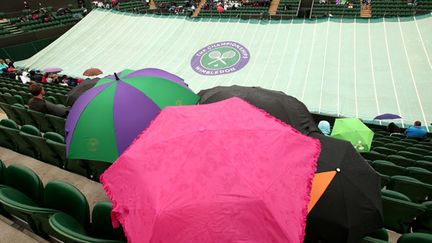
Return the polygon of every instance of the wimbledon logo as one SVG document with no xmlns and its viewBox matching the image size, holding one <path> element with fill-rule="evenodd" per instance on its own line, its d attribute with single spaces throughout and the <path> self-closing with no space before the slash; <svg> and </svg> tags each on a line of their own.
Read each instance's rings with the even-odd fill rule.
<svg viewBox="0 0 432 243">
<path fill-rule="evenodd" d="M 224 41 L 222 42 L 214 43 L 207 46 L 195 53 L 191 61 L 191 65 L 194 71 L 202 75 L 206 75 L 210 76 L 228 74 L 237 71 L 241 69 L 248 63 L 250 56 L 249 51 L 242 45 L 236 42 L 228 41 Z"/>
</svg>

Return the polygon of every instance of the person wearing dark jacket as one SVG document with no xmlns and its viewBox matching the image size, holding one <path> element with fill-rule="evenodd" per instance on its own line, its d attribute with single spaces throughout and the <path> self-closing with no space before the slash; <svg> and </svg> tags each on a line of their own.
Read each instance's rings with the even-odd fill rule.
<svg viewBox="0 0 432 243">
<path fill-rule="evenodd" d="M 33 96 L 29 101 L 28 103 L 29 109 L 34 110 L 39 112 L 53 115 L 62 117 L 66 117 L 68 113 L 69 109 L 68 108 L 61 105 L 54 104 L 48 101 L 44 100 L 44 96 L 45 92 L 41 85 L 39 84 L 33 84 L 29 86 L 29 90 L 30 92 Z"/>
</svg>

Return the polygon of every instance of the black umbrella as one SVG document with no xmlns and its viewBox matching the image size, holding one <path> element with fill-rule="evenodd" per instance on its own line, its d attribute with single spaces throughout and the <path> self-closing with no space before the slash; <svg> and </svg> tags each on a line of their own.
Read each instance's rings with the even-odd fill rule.
<svg viewBox="0 0 432 243">
<path fill-rule="evenodd" d="M 238 97 L 263 110 L 264 110 L 273 116 L 288 124 L 289 124 L 304 134 L 308 134 L 312 132 L 317 132 L 319 131 L 313 119 L 306 106 L 302 102 L 291 96 L 289 96 L 282 92 L 269 90 L 257 87 L 245 87 L 233 85 L 235 86 L 225 87 L 220 86 L 213 88 L 200 91 L 198 94 L 201 98 L 199 103 L 204 104 L 212 103 L 233 97 Z"/>
<path fill-rule="evenodd" d="M 199 92 L 201 98 L 200 103 L 211 103 L 236 96 L 245 100 L 292 126 L 303 133 L 319 139 L 321 143 L 321 152 L 318 162 L 317 172 L 338 171 L 326 190 L 308 215 L 305 242 L 327 242 L 331 243 L 346 242 L 356 242 L 366 234 L 381 228 L 383 224 L 382 213 L 382 207 L 380 191 L 380 177 L 355 150 L 350 143 L 324 136 L 318 130 L 311 115 L 305 105 L 296 99 L 281 92 L 273 91 L 260 88 L 255 88 L 236 86 L 229 87 L 217 87 Z"/>
<path fill-rule="evenodd" d="M 380 177 L 365 161 L 356 151 L 349 142 L 331 138 L 317 133 L 313 133 L 309 136 L 319 139 L 321 143 L 321 152 L 318 161 L 317 173 L 336 170 L 337 173 L 326 190 L 317 203 L 308 215 L 307 222 L 305 243 L 315 242 L 357 242 L 367 234 L 383 227 L 382 204 L 380 190 Z"/>
<path fill-rule="evenodd" d="M 68 92 L 67 97 L 66 106 L 72 106 L 79 97 L 82 94 L 88 90 L 94 87 L 99 80 L 99 78 L 95 78 L 93 79 L 87 79 L 84 81 L 79 85 L 78 85 Z"/>
</svg>

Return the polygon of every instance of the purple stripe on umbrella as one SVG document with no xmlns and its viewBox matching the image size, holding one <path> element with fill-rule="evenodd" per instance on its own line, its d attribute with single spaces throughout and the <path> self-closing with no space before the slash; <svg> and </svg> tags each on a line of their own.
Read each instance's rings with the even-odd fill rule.
<svg viewBox="0 0 432 243">
<path fill-rule="evenodd" d="M 65 126 L 66 138 L 66 149 L 67 153 L 69 152 L 69 148 L 72 136 L 77 122 L 78 122 L 79 118 L 83 111 L 91 100 L 102 91 L 113 83 L 114 82 L 110 82 L 93 88 L 87 91 L 83 94 L 80 97 L 74 104 L 71 109 L 68 115 Z"/>
<path fill-rule="evenodd" d="M 130 85 L 122 81 L 118 81 L 115 94 L 114 95 L 114 106 L 113 110 L 114 118 L 114 126 L 118 151 L 119 155 L 128 147 L 138 134 L 140 134 L 150 123 L 153 119 L 160 111 L 158 106 L 142 92 Z"/>
<path fill-rule="evenodd" d="M 138 70 L 129 74 L 128 74 L 123 78 L 129 78 L 145 76 L 154 76 L 163 78 L 167 80 L 169 80 L 189 89 L 189 88 L 182 78 L 173 74 L 160 69 L 154 68 L 146 68 L 144 69 Z"/>
</svg>

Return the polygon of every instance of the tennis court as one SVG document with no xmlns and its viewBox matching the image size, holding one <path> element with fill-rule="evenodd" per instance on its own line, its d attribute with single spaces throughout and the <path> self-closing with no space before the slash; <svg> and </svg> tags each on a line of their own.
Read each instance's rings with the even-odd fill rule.
<svg viewBox="0 0 432 243">
<path fill-rule="evenodd" d="M 150 67 L 163 69 L 182 77 L 194 91 L 221 85 L 229 85 L 260 86 L 265 88 L 279 90 L 296 97 L 304 102 L 311 111 L 343 116 L 358 117 L 368 120 L 381 113 L 391 113 L 400 114 L 407 125 L 418 119 L 424 124 L 430 124 L 432 120 L 432 15 L 406 18 L 364 19 L 330 19 L 267 21 L 231 19 L 192 19 L 181 17 L 136 15 L 99 10 L 95 10 L 52 44 L 31 58 L 18 62 L 18 65 L 34 68 L 55 67 L 63 67 L 64 73 L 74 76 L 82 76 L 83 71 L 91 67 L 101 68 L 106 75 L 126 69 L 139 69 Z M 218 75 L 204 75 L 195 71 L 191 64 L 193 55 L 213 43 L 231 41 L 240 44 L 248 50 L 249 56 L 247 63 L 238 71 Z M 222 64 L 223 57 L 215 55 L 209 57 Z"/>
</svg>

